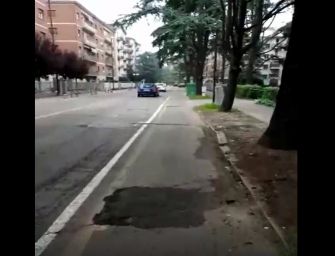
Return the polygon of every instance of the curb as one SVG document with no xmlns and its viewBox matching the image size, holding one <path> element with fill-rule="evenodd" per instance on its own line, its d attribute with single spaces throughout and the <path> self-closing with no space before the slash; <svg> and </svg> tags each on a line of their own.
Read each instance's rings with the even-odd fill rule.
<svg viewBox="0 0 335 256">
<path fill-rule="evenodd" d="M 288 244 L 280 228 L 275 222 L 272 217 L 271 217 L 267 214 L 264 206 L 262 202 L 259 201 L 256 195 L 252 189 L 252 186 L 248 180 L 244 177 L 243 172 L 242 170 L 238 168 L 235 164 L 236 160 L 235 156 L 231 153 L 230 147 L 226 144 L 228 144 L 228 140 L 227 140 L 224 132 L 222 131 L 216 131 L 213 126 L 208 123 L 207 123 L 209 127 L 217 136 L 219 147 L 222 152 L 226 158 L 228 162 L 232 168 L 233 172 L 232 173 L 234 177 L 241 181 L 244 186 L 248 191 L 251 195 L 263 215 L 280 239 L 287 250 L 289 248 Z M 223 139 L 221 138 L 225 138 L 225 140 Z"/>
</svg>

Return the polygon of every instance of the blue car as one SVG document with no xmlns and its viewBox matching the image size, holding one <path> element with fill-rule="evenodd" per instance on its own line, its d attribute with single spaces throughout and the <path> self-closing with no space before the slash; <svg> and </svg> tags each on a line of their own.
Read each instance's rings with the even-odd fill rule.
<svg viewBox="0 0 335 256">
<path fill-rule="evenodd" d="M 159 92 L 157 86 L 153 83 L 144 83 L 138 86 L 138 97 L 145 96 L 152 96 L 157 97 L 159 96 Z"/>
</svg>

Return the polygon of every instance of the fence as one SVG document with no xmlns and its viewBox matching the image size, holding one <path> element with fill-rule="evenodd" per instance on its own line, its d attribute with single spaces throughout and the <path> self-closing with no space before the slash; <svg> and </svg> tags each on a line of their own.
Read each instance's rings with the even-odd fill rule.
<svg viewBox="0 0 335 256">
<path fill-rule="evenodd" d="M 114 86 L 112 82 L 89 82 L 85 81 L 77 80 L 77 83 L 73 80 L 68 79 L 68 80 L 59 79 L 60 88 L 61 92 L 61 95 L 68 94 L 75 94 L 77 95 L 83 93 L 88 93 L 95 94 L 99 91 L 103 91 L 108 92 L 114 90 L 126 89 L 135 88 L 135 83 L 124 83 L 114 82 Z M 56 80 L 52 81 L 35 81 L 35 96 L 39 96 L 56 95 Z"/>
</svg>

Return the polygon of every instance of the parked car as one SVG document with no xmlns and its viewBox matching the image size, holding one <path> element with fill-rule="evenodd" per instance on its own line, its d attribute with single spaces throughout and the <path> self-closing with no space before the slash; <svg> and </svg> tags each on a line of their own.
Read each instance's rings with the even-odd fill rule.
<svg viewBox="0 0 335 256">
<path fill-rule="evenodd" d="M 159 92 L 166 92 L 166 84 L 164 83 L 156 83 L 157 89 L 158 87 Z"/>
<path fill-rule="evenodd" d="M 154 83 L 144 83 L 138 86 L 138 97 L 145 96 L 151 96 L 158 97 L 159 95 L 159 91 L 157 87 Z"/>
</svg>

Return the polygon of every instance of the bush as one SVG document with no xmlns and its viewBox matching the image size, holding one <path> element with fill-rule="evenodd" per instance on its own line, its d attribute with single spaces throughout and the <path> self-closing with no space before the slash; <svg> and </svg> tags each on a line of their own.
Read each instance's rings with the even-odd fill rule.
<svg viewBox="0 0 335 256">
<path fill-rule="evenodd" d="M 264 87 L 263 90 L 262 96 L 259 98 L 270 100 L 276 102 L 276 97 L 278 93 L 279 88 L 277 87 Z"/>
<path fill-rule="evenodd" d="M 276 98 L 279 88 L 277 87 L 272 87 L 253 85 L 238 85 L 237 88 L 236 93 L 236 97 L 240 98 L 255 99 L 260 99 L 267 100 L 272 102 L 276 102 Z"/>
<path fill-rule="evenodd" d="M 238 85 L 237 87 L 236 96 L 240 98 L 245 98 L 254 99 L 261 98 L 262 94 L 262 87 L 261 87 L 257 85 Z"/>
<path fill-rule="evenodd" d="M 268 106 L 273 107 L 275 106 L 275 101 L 274 101 L 267 99 L 260 99 L 255 103 Z"/>
</svg>

